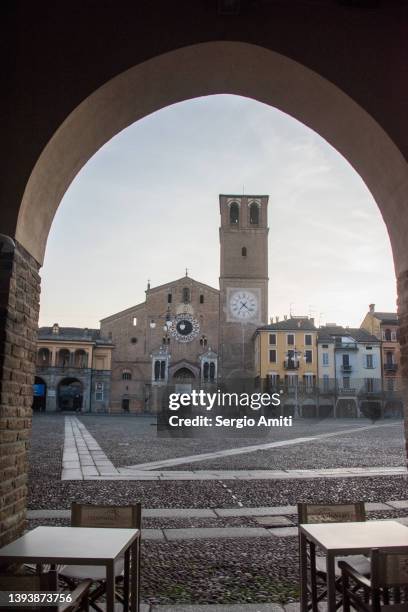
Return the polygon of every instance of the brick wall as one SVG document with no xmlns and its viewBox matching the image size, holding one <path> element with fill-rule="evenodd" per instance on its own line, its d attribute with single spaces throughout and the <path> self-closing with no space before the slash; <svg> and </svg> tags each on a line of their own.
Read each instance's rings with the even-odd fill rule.
<svg viewBox="0 0 408 612">
<path fill-rule="evenodd" d="M 25 523 L 27 468 L 27 454 L 31 425 L 32 385 L 34 381 L 35 369 L 36 342 L 39 308 L 40 280 L 38 263 L 17 243 L 13 249 L 12 243 L 0 240 L 0 481 L 0 546 L 11 541 L 21 534 Z"/>
</svg>

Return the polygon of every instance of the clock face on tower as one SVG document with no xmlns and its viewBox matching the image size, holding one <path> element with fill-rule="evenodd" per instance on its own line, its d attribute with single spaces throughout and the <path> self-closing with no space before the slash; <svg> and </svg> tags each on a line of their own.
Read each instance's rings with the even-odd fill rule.
<svg viewBox="0 0 408 612">
<path fill-rule="evenodd" d="M 259 302 L 257 294 L 253 291 L 248 289 L 236 289 L 229 294 L 228 307 L 230 318 L 244 322 L 247 321 L 251 321 L 258 318 Z"/>
<path fill-rule="evenodd" d="M 187 343 L 193 340 L 199 334 L 200 328 L 198 321 L 191 316 L 190 314 L 186 313 L 182 313 L 175 318 L 170 328 L 170 334 L 179 342 Z"/>
</svg>

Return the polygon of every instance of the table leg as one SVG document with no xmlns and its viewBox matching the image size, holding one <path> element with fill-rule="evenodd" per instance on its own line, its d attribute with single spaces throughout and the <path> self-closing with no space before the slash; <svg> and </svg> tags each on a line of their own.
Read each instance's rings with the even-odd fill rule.
<svg viewBox="0 0 408 612">
<path fill-rule="evenodd" d="M 308 604 L 307 579 L 307 540 L 304 534 L 301 531 L 299 534 L 299 552 L 300 574 L 300 608 L 301 612 L 307 612 Z"/>
<path fill-rule="evenodd" d="M 327 608 L 328 612 L 336 612 L 336 591 L 335 568 L 335 557 L 331 552 L 327 552 L 326 562 L 327 582 Z"/>
<path fill-rule="evenodd" d="M 125 553 L 124 577 L 124 612 L 128 612 L 129 610 L 130 578 L 130 548 L 128 548 Z"/>
<path fill-rule="evenodd" d="M 106 570 L 106 596 L 107 612 L 114 612 L 115 608 L 115 579 L 114 562 L 110 561 L 107 565 Z"/>
<path fill-rule="evenodd" d="M 139 612 L 140 588 L 140 536 L 138 536 L 132 545 L 131 550 L 131 612 Z"/>
</svg>

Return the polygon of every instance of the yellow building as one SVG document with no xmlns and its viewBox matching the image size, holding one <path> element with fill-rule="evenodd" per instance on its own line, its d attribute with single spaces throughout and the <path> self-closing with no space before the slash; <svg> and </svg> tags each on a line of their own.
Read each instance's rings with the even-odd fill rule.
<svg viewBox="0 0 408 612">
<path fill-rule="evenodd" d="M 281 391 L 282 404 L 286 407 L 284 411 L 295 415 L 310 416 L 317 414 L 316 388 L 318 367 L 317 350 L 317 331 L 313 318 L 293 316 L 257 329 L 255 337 L 255 369 L 257 378 L 261 387 L 266 390 Z"/>
<path fill-rule="evenodd" d="M 59 411 L 70 410 L 89 412 L 108 412 L 110 407 L 111 368 L 113 344 L 111 340 L 102 336 L 99 330 L 95 329 L 64 327 L 54 323 L 53 327 L 43 327 L 39 329 L 37 345 L 36 375 L 35 380 L 33 410 Z"/>
</svg>

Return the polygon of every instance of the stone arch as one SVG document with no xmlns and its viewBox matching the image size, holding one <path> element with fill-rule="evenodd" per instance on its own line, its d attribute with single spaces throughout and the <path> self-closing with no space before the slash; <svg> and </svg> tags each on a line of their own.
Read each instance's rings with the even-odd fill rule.
<svg viewBox="0 0 408 612">
<path fill-rule="evenodd" d="M 79 368 L 87 368 L 89 364 L 88 365 L 89 356 L 87 352 L 83 349 L 76 349 L 74 355 L 74 367 Z"/>
<path fill-rule="evenodd" d="M 362 178 L 379 206 L 389 233 L 397 275 L 408 269 L 408 251 L 403 242 L 408 231 L 408 215 L 400 215 L 405 206 L 408 187 L 408 165 L 401 152 L 379 124 L 358 104 L 330 81 L 303 65 L 278 53 L 253 44 L 227 41 L 214 41 L 189 46 L 161 55 L 137 65 L 111 79 L 87 98 L 66 118 L 52 137 L 38 159 L 26 186 L 19 213 L 15 238 L 41 263 L 43 259 L 48 233 L 55 213 L 64 194 L 77 173 L 99 148 L 115 135 L 142 117 L 171 104 L 192 98 L 220 93 L 228 93 L 247 96 L 280 109 L 319 133 L 345 157 Z"/>
<path fill-rule="evenodd" d="M 51 352 L 49 348 L 45 347 L 38 348 L 36 362 L 37 367 L 49 367 L 51 364 Z"/>
<path fill-rule="evenodd" d="M 67 377 L 69 378 L 63 378 L 59 381 L 57 389 L 58 389 L 58 409 L 61 411 L 79 411 L 82 409 L 83 401 L 83 384 L 78 378 Z"/>
<path fill-rule="evenodd" d="M 173 379 L 179 381 L 190 380 L 194 380 L 196 377 L 194 373 L 190 367 L 183 366 L 181 367 L 180 367 L 175 371 L 173 375 Z"/>
<path fill-rule="evenodd" d="M 224 40 L 189 45 L 183 42 L 181 48 L 158 55 L 156 46 L 148 59 L 120 73 L 114 68 L 107 74 L 116 75 L 96 90 L 92 73 L 85 73 L 86 84 L 93 93 L 86 97 L 74 98 L 83 100 L 68 116 L 62 105 L 55 110 L 59 127 L 52 133 L 54 123 L 38 122 L 35 127 L 41 134 L 40 142 L 42 148 L 46 133 L 49 139 L 33 166 L 23 194 L 16 223 L 11 207 L 3 229 L 8 235 L 1 241 L 0 249 L 5 260 L 14 260 L 16 269 L 29 266 L 36 285 L 33 289 L 33 322 L 38 313 L 37 298 L 39 293 L 38 264 L 42 263 L 52 220 L 64 194 L 79 171 L 98 149 L 116 134 L 141 118 L 168 105 L 195 97 L 223 93 L 246 96 L 275 107 L 300 121 L 318 133 L 349 161 L 370 190 L 382 214 L 390 237 L 398 283 L 403 372 L 408 366 L 408 250 L 405 245 L 408 226 L 408 214 L 406 204 L 408 189 L 408 164 L 400 150 L 378 121 L 382 122 L 398 139 L 398 125 L 383 120 L 398 104 L 393 101 L 388 104 L 383 96 L 370 114 L 356 101 L 368 99 L 360 93 L 375 80 L 371 73 L 361 89 L 350 79 L 348 90 L 357 97 L 352 98 L 330 80 L 343 84 L 339 70 L 330 57 L 320 64 L 314 56 L 301 48 L 296 57 L 315 68 L 320 65 L 321 74 L 284 55 L 255 44 Z M 4 542 L 23 529 L 24 518 L 22 510 L 2 537 Z M 25 183 L 19 184 L 14 179 L 5 194 L 10 197 L 21 192 Z M 11 283 L 6 310 L 12 314 L 15 291 Z M 18 342 L 26 342 L 26 324 L 20 323 Z M 19 176 L 28 176 L 32 162 L 28 160 Z M 355 82 L 363 73 L 363 63 L 355 72 Z M 38 118 L 35 112 L 26 120 L 35 124 Z M 399 146 L 406 146 L 403 131 Z M 13 255 L 13 237 L 18 245 Z M 14 512 L 11 505 L 7 509 L 7 516 Z M 119 63 L 122 69 L 132 63 Z M 24 127 L 17 140 L 23 140 Z M 33 341 L 31 353 L 36 354 Z M 189 41 L 197 40 L 193 33 Z"/>
</svg>

